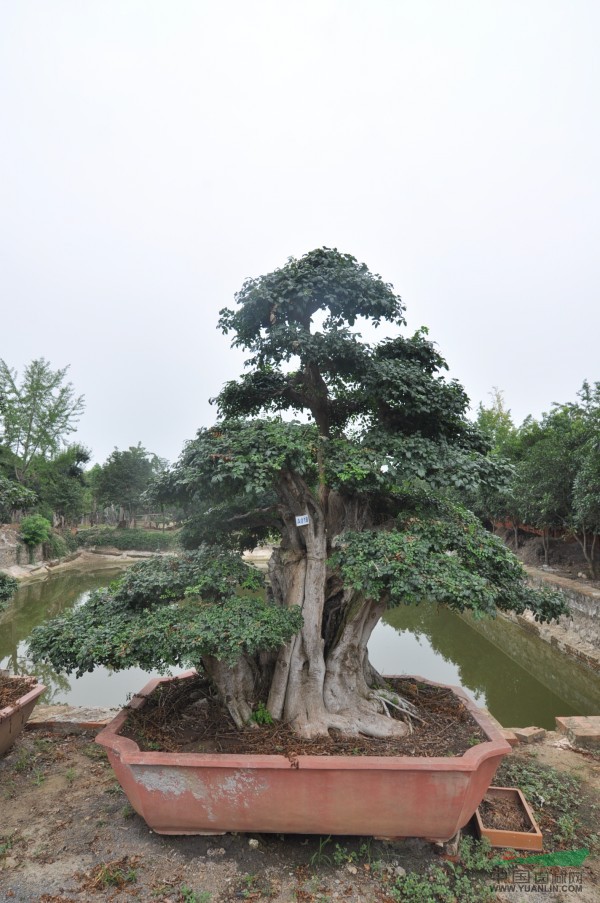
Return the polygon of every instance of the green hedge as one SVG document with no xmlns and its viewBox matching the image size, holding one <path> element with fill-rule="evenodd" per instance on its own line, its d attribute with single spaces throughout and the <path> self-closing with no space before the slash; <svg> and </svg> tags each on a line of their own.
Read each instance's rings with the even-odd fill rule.
<svg viewBox="0 0 600 903">
<path fill-rule="evenodd" d="M 92 547 L 113 547 L 124 551 L 128 550 L 145 551 L 167 551 L 179 548 L 178 539 L 178 532 L 167 532 L 146 530 L 138 528 L 123 529 L 108 527 L 94 527 L 79 530 L 74 538 L 79 548 Z"/>
</svg>

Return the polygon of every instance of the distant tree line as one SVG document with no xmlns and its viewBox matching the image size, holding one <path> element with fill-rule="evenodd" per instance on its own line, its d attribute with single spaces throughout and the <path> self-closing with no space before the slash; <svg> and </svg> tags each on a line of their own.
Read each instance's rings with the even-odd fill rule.
<svg viewBox="0 0 600 903">
<path fill-rule="evenodd" d="M 590 385 L 586 380 L 578 393 L 576 402 L 553 405 L 538 421 L 529 415 L 518 428 L 514 423 L 500 390 L 494 389 L 490 406 L 479 405 L 476 422 L 490 442 L 492 455 L 505 467 L 505 480 L 502 489 L 482 488 L 467 501 L 480 517 L 492 523 L 504 522 L 513 526 L 515 546 L 518 542 L 519 525 L 528 525 L 537 529 L 542 537 L 546 564 L 551 536 L 558 533 L 579 543 L 592 576 L 598 576 L 600 552 L 600 381 Z"/>
<path fill-rule="evenodd" d="M 92 452 L 80 444 L 67 442 L 84 410 L 84 400 L 66 380 L 67 368 L 53 370 L 49 362 L 42 357 L 27 365 L 21 378 L 0 358 L 0 524 L 35 516 L 23 529 L 32 542 L 45 533 L 39 517 L 48 521 L 48 529 L 79 524 L 84 517 L 88 525 L 106 524 L 134 527 L 139 516 L 157 512 L 156 525 L 180 518 L 181 514 L 161 502 L 161 493 L 154 490 L 156 478 L 165 472 L 168 463 L 139 444 L 120 451 L 116 447 L 103 464 L 88 467 Z M 584 382 L 575 402 L 555 405 L 538 420 L 528 417 L 517 427 L 499 389 L 494 389 L 490 406 L 480 405 L 475 420 L 490 444 L 490 456 L 496 464 L 494 485 L 483 481 L 476 492 L 461 491 L 461 499 L 489 526 L 500 523 L 512 525 L 516 546 L 520 525 L 529 525 L 541 533 L 547 563 L 550 538 L 557 531 L 578 541 L 592 575 L 598 577 L 600 553 L 600 383 Z M 504 471 L 504 482 L 498 487 L 497 470 Z"/>
<path fill-rule="evenodd" d="M 66 378 L 68 368 L 54 370 L 48 361 L 40 357 L 27 365 L 21 377 L 0 358 L 0 523 L 25 522 L 22 533 L 30 539 L 30 545 L 47 540 L 50 526 L 61 527 L 77 524 L 84 516 L 92 524 L 108 522 L 128 526 L 135 524 L 136 518 L 150 509 L 151 497 L 148 492 L 154 478 L 164 471 L 167 462 L 147 450 L 140 444 L 124 450 L 115 449 L 104 463 L 88 468 L 92 452 L 79 443 L 68 443 L 68 436 L 74 432 L 84 408 L 84 397 L 76 394 L 73 386 Z M 163 520 L 173 513 L 162 511 Z M 40 518 L 49 525 L 45 529 Z"/>
</svg>

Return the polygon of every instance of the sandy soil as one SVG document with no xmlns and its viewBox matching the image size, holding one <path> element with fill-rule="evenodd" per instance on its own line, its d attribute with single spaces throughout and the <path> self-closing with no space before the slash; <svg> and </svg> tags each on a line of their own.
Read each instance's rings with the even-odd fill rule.
<svg viewBox="0 0 600 903">
<path fill-rule="evenodd" d="M 211 837 L 165 837 L 154 834 L 130 807 L 92 733 L 60 737 L 37 730 L 29 730 L 0 762 L 0 901 L 24 903 L 64 903 L 68 901 L 153 901 L 159 903 L 232 903 L 237 900 L 312 903 L 343 900 L 349 903 L 391 903 L 390 886 L 403 869 L 422 872 L 440 857 L 433 845 L 415 839 L 393 844 L 365 838 L 264 835 L 227 835 Z M 600 759 L 551 746 L 554 741 L 517 750 L 516 755 L 531 756 L 559 768 L 577 772 L 588 801 L 583 817 L 598 826 L 596 803 L 600 807 Z M 564 897 L 540 896 L 543 903 L 574 898 L 590 903 L 600 899 L 600 873 L 598 861 L 586 861 L 584 893 Z M 534 903 L 534 895 L 522 898 Z"/>
</svg>

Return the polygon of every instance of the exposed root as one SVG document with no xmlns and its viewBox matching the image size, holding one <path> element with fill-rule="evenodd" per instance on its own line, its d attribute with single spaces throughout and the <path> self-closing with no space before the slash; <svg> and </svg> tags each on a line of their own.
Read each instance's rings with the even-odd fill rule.
<svg viewBox="0 0 600 903">
<path fill-rule="evenodd" d="M 240 729 L 251 722 L 255 678 L 251 663 L 248 659 L 242 656 L 233 667 L 210 656 L 206 656 L 202 662 L 204 668 L 216 687 L 219 696 L 232 718 L 237 728 Z"/>
<path fill-rule="evenodd" d="M 370 693 L 368 698 L 376 702 L 381 708 L 387 717 L 392 718 L 389 708 L 390 706 L 400 713 L 403 721 L 407 724 L 409 733 L 412 734 L 413 730 L 412 719 L 422 722 L 423 724 L 423 719 L 417 714 L 415 706 L 404 698 L 396 694 L 383 689 L 379 689 Z"/>
<path fill-rule="evenodd" d="M 359 711 L 349 718 L 352 730 L 341 730 L 345 733 L 360 734 L 370 737 L 383 739 L 396 738 L 403 737 L 412 732 L 412 727 L 404 722 L 388 716 L 371 712 Z"/>
<path fill-rule="evenodd" d="M 378 739 L 401 738 L 412 732 L 412 724 L 397 719 L 373 710 L 373 699 L 369 705 L 366 700 L 351 710 L 335 713 L 323 711 L 318 718 L 313 717 L 304 719 L 296 718 L 291 725 L 295 733 L 305 739 L 315 739 L 328 736 L 331 729 L 337 730 L 346 736 L 355 736 L 362 735 Z"/>
<path fill-rule="evenodd" d="M 318 718 L 302 719 L 298 717 L 290 724 L 296 734 L 303 739 L 316 739 L 329 736 L 329 730 L 334 729 L 338 730 L 342 733 L 356 736 L 359 732 L 351 721 L 339 715 L 325 712 Z"/>
</svg>

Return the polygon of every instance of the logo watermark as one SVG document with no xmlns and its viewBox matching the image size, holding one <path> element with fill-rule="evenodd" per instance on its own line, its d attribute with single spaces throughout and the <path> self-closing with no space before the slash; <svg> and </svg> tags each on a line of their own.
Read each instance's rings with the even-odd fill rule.
<svg viewBox="0 0 600 903">
<path fill-rule="evenodd" d="M 506 865 L 497 867 L 492 874 L 494 890 L 510 894 L 518 891 L 550 893 L 580 893 L 583 889 L 583 873 L 581 866 L 589 854 L 587 848 L 525 857 L 515 857 L 506 860 Z"/>
</svg>

